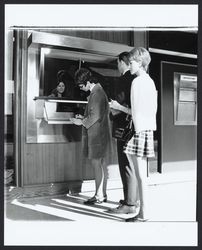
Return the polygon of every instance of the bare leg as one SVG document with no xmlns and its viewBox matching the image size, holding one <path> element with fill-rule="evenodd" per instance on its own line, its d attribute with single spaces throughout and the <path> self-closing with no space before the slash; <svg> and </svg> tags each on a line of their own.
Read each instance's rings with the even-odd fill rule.
<svg viewBox="0 0 202 250">
<path fill-rule="evenodd" d="M 137 157 L 133 155 L 127 155 L 129 160 L 130 164 L 133 164 L 134 167 L 136 172 L 136 176 L 138 183 L 139 192 L 140 204 L 139 218 L 143 219 L 147 219 L 149 218 L 148 205 L 148 193 L 147 174 L 147 161 L 145 157 Z"/>
<path fill-rule="evenodd" d="M 100 198 L 104 197 L 103 196 L 103 192 L 104 176 L 104 171 L 102 165 L 102 159 L 100 158 L 98 159 L 93 159 L 92 162 L 94 168 L 95 176 L 95 186 L 96 190 L 95 191 L 95 195 Z"/>
<path fill-rule="evenodd" d="M 102 165 L 104 174 L 103 189 L 103 196 L 105 196 L 106 198 L 107 194 L 107 183 L 108 175 L 108 171 L 107 167 L 105 163 L 105 162 L 104 158 L 102 161 Z"/>
</svg>

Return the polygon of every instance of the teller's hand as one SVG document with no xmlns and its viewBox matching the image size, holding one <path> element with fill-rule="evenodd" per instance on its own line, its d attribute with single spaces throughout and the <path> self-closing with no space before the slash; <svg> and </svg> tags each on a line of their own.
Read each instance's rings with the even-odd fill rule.
<svg viewBox="0 0 202 250">
<path fill-rule="evenodd" d="M 77 114 L 76 114 L 75 118 L 78 119 L 83 119 L 85 117 L 83 115 Z"/>
</svg>

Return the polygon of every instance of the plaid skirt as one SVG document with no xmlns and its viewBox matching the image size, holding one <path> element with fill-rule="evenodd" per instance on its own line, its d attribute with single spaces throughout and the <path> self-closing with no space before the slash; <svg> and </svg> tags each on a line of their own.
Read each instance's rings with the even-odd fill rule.
<svg viewBox="0 0 202 250">
<path fill-rule="evenodd" d="M 128 141 L 124 148 L 124 153 L 129 154 L 133 154 L 140 157 L 154 157 L 155 155 L 154 150 L 154 146 L 153 131 L 149 130 L 145 130 L 147 131 L 142 131 L 138 133 L 135 132 L 134 136 Z"/>
</svg>

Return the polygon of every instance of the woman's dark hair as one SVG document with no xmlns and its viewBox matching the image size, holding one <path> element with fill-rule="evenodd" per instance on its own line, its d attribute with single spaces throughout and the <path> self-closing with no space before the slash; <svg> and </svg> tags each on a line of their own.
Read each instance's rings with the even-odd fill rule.
<svg viewBox="0 0 202 250">
<path fill-rule="evenodd" d="M 119 62 L 120 61 L 124 61 L 126 65 L 130 66 L 129 65 L 129 52 L 125 52 L 127 51 L 120 53 L 118 57 Z"/>
<path fill-rule="evenodd" d="M 98 84 L 96 83 L 98 83 L 98 79 L 97 78 L 91 71 L 86 68 L 82 68 L 78 69 L 75 73 L 75 83 L 77 86 L 81 84 L 85 85 L 86 87 L 87 81 L 88 81 L 92 83 Z"/>
<path fill-rule="evenodd" d="M 64 82 L 66 84 L 67 83 L 68 85 L 68 82 L 72 82 L 73 79 L 72 78 L 68 73 L 66 70 L 60 70 L 59 72 L 58 70 L 57 77 L 57 82 L 59 83 L 60 82 Z"/>
</svg>

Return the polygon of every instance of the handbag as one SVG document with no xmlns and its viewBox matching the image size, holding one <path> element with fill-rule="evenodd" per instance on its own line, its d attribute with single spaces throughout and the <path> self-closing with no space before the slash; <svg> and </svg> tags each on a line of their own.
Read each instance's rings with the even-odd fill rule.
<svg viewBox="0 0 202 250">
<path fill-rule="evenodd" d="M 113 137 L 119 140 L 126 142 L 130 140 L 134 134 L 134 128 L 132 118 L 130 117 L 127 121 L 126 127 L 122 128 L 119 127 L 114 130 Z"/>
</svg>

